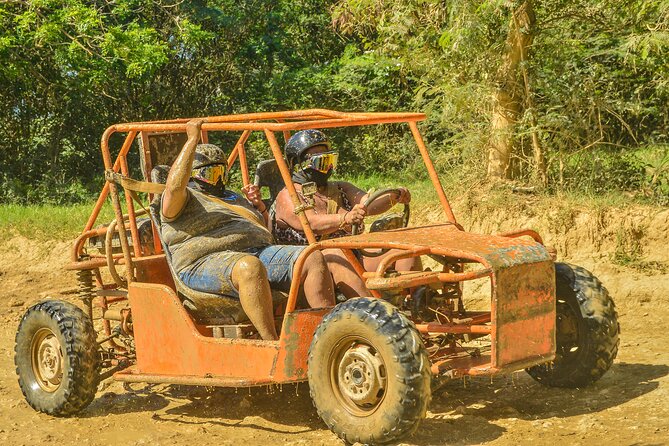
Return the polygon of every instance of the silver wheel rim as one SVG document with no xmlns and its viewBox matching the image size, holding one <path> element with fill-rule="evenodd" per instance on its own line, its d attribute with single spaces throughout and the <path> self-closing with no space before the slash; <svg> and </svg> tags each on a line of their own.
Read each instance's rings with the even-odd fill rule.
<svg viewBox="0 0 669 446">
<path fill-rule="evenodd" d="M 334 350 L 330 365 L 330 374 L 334 390 L 337 397 L 346 409 L 351 413 L 357 416 L 368 416 L 377 410 L 386 395 L 388 382 L 386 368 L 381 355 L 371 345 L 360 339 L 353 340 L 342 340 Z"/>
<path fill-rule="evenodd" d="M 41 328 L 35 334 L 31 342 L 31 358 L 32 366 L 36 381 L 42 390 L 51 393 L 55 392 L 60 386 L 63 376 L 63 357 L 61 345 L 56 336 L 49 328 Z"/>
</svg>

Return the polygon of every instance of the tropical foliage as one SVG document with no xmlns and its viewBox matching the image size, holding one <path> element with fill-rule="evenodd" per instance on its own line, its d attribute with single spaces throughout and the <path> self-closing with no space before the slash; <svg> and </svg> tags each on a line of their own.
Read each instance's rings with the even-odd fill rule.
<svg viewBox="0 0 669 446">
<path fill-rule="evenodd" d="M 0 2 L 0 151 L 0 202 L 72 202 L 88 198 L 101 182 L 100 135 L 106 127 L 116 122 L 300 108 L 323 107 L 344 110 L 396 110 L 425 111 L 429 117 L 423 128 L 440 170 L 469 179 L 482 179 L 491 173 L 486 167 L 495 133 L 500 91 L 508 93 L 515 110 L 504 131 L 511 157 L 501 177 L 548 187 L 581 191 L 630 190 L 664 202 L 669 201 L 669 0 L 547 0 L 543 1 L 403 0 L 198 0 L 185 2 L 177 0 L 61 0 L 11 1 Z M 384 170 L 417 173 L 415 153 L 402 129 L 391 126 L 366 132 L 352 131 L 333 134 L 347 161 L 343 167 L 353 174 Z M 507 63 L 519 41 L 527 43 L 515 65 Z"/>
</svg>

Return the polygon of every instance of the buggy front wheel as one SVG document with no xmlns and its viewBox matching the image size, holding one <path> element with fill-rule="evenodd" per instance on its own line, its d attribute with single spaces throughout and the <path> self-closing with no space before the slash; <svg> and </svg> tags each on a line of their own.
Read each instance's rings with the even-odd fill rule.
<svg viewBox="0 0 669 446">
<path fill-rule="evenodd" d="M 595 276 L 584 268 L 564 263 L 556 263 L 556 356 L 552 362 L 527 368 L 529 375 L 540 383 L 553 387 L 575 388 L 589 385 L 601 378 L 611 366 L 617 354 L 620 330 L 614 303 L 607 290 Z"/>
<path fill-rule="evenodd" d="M 94 398 L 99 380 L 100 367 L 95 332 L 89 317 L 78 306 L 62 301 L 53 300 L 39 303 L 28 309 L 21 321 L 16 335 L 15 354 L 15 365 L 21 389 L 29 405 L 38 411 L 57 416 L 67 416 L 78 412 L 87 406 Z"/>
<path fill-rule="evenodd" d="M 360 442 L 366 444 L 383 443 L 395 440 L 414 431 L 425 416 L 430 397 L 430 379 L 429 360 L 420 336 L 413 324 L 392 305 L 379 299 L 355 298 L 338 305 L 323 319 L 316 332 L 310 348 L 308 362 L 308 374 L 311 396 L 318 413 L 331 430 L 346 442 Z"/>
</svg>

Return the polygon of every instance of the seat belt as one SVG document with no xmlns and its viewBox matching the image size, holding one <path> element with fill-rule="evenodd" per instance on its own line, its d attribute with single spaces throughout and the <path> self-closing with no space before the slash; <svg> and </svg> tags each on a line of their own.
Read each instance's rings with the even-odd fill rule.
<svg viewBox="0 0 669 446">
<path fill-rule="evenodd" d="M 105 179 L 121 186 L 128 191 L 133 199 L 146 211 L 146 209 L 139 198 L 136 192 L 141 192 L 157 194 L 163 193 L 166 187 L 164 184 L 140 181 L 128 177 L 108 169 L 105 173 Z M 206 196 L 209 198 L 257 226 L 269 232 L 267 228 L 259 218 L 250 210 L 242 206 L 229 204 L 222 200 L 211 196 Z"/>
</svg>

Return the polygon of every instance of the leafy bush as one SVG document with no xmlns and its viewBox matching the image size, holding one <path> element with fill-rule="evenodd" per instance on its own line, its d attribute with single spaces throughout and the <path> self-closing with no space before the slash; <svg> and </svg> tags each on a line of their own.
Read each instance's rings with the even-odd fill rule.
<svg viewBox="0 0 669 446">
<path fill-rule="evenodd" d="M 26 205 L 33 204 L 68 205 L 89 202 L 95 198 L 99 192 L 99 184 L 86 186 L 79 182 L 72 182 L 68 184 L 58 183 L 51 180 L 45 180 L 38 183 L 28 184 L 20 182 L 18 179 L 11 179 L 6 178 L 0 180 L 0 203 L 6 203 Z"/>
<path fill-rule="evenodd" d="M 642 186 L 643 192 L 648 196 L 661 205 L 669 205 L 669 145 L 663 146 L 651 146 L 637 152 L 636 157 L 645 169 Z"/>
<path fill-rule="evenodd" d="M 639 189 L 644 180 L 644 171 L 642 163 L 632 154 L 621 153 L 617 150 L 608 151 L 600 149 L 579 153 L 566 157 L 562 164 L 562 170 L 557 163 L 551 173 L 551 178 L 555 183 L 566 189 L 591 193 L 601 193 L 609 191 L 633 191 Z"/>
<path fill-rule="evenodd" d="M 530 2 L 454 0 L 281 0 L 272 2 L 217 0 L 178 2 L 163 0 L 119 0 L 112 2 L 79 2 L 52 0 L 36 2 L 0 2 L 0 104 L 0 202 L 71 202 L 83 199 L 101 182 L 99 139 L 105 127 L 120 122 L 291 109 L 320 108 L 359 111 L 423 111 L 429 118 L 420 126 L 440 172 L 472 182 L 485 178 L 495 94 L 502 86 L 500 80 L 513 10 Z M 518 74 L 524 111 L 514 124 L 518 180 L 532 179 L 532 144 L 538 142 L 546 155 L 551 190 L 612 191 L 640 191 L 658 204 L 668 202 L 667 147 L 669 140 L 669 3 L 665 0 L 568 0 L 532 2 L 537 25 L 521 32 L 533 34 L 534 40 L 522 68 L 528 83 Z M 342 152 L 342 169 L 349 175 L 404 172 L 417 176 L 424 171 L 409 133 L 399 125 L 328 132 Z M 248 144 L 260 157 L 269 154 L 267 144 L 254 136 Z"/>
</svg>

